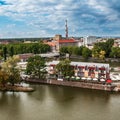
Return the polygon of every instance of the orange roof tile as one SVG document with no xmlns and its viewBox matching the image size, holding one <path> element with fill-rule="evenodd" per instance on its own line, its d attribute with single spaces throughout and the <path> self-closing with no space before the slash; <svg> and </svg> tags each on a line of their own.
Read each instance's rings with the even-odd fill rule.
<svg viewBox="0 0 120 120">
<path fill-rule="evenodd" d="M 44 44 L 48 44 L 48 45 L 53 47 L 56 46 L 56 42 L 48 42 Z"/>
<path fill-rule="evenodd" d="M 58 43 L 73 43 L 77 42 L 73 39 L 63 39 L 58 41 L 60 42 Z"/>
</svg>

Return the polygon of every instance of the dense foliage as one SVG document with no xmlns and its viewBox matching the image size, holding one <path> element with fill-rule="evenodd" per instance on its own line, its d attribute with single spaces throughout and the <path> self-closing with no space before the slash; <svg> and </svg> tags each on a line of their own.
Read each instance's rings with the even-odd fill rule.
<svg viewBox="0 0 120 120">
<path fill-rule="evenodd" d="M 109 57 L 119 58 L 120 56 L 120 48 L 118 47 L 113 47 L 114 41 L 113 39 L 109 39 L 105 42 L 101 42 L 95 43 L 92 49 L 91 50 L 88 48 L 84 46 L 76 47 L 78 46 L 64 46 L 60 48 L 60 53 L 63 54 L 69 53 L 69 55 L 74 55 L 81 56 L 86 59 L 89 57 L 92 57 L 97 58 L 102 60 Z"/>
<path fill-rule="evenodd" d="M 110 57 L 116 58 L 120 58 L 120 48 L 118 47 L 112 47 L 111 50 Z"/>
<path fill-rule="evenodd" d="M 85 47 L 84 47 L 82 51 L 82 56 L 83 58 L 88 59 L 88 57 L 92 56 L 91 55 L 91 50 L 89 48 Z"/>
<path fill-rule="evenodd" d="M 62 74 L 64 76 L 73 76 L 74 75 L 74 71 L 71 65 L 70 64 L 70 60 L 66 59 L 61 61 L 56 65 L 57 74 Z"/>
<path fill-rule="evenodd" d="M 95 44 L 92 50 L 92 54 L 94 57 L 99 58 L 100 56 L 99 55 L 101 52 L 102 51 L 106 52 L 105 53 L 105 55 L 104 53 L 105 57 L 110 57 L 110 55 L 112 51 L 112 49 L 111 49 L 114 43 L 114 40 L 112 39 L 110 39 L 105 42 L 99 42 Z"/>
<path fill-rule="evenodd" d="M 32 56 L 34 57 L 30 57 L 28 60 L 27 66 L 26 70 L 27 74 L 31 75 L 33 78 L 45 79 L 45 72 L 46 74 L 45 65 L 46 67 L 45 63 L 45 59 L 39 56 Z"/>
<path fill-rule="evenodd" d="M 17 63 L 19 60 L 20 59 L 14 56 L 9 58 L 4 62 L 2 64 L 0 70 L 0 85 L 1 83 L 4 87 L 7 83 L 9 83 L 14 86 L 15 83 L 20 83 L 21 78 L 20 77 L 20 72 L 18 68 L 17 67 Z"/>
<path fill-rule="evenodd" d="M 32 53 L 36 54 L 45 53 L 49 51 L 50 51 L 50 46 L 46 44 L 40 43 L 26 43 L 28 44 L 22 43 L 18 43 L 20 44 L 14 44 L 0 45 L 0 53 L 5 60 L 6 60 L 7 55 L 8 56 L 12 56 L 11 57 L 16 54 Z"/>
<path fill-rule="evenodd" d="M 77 55 L 81 56 L 86 59 L 87 59 L 87 58 L 92 56 L 92 53 L 90 49 L 84 46 L 76 47 L 78 46 L 64 46 L 60 48 L 60 53 L 63 54 L 69 53 L 69 55 Z"/>
</svg>

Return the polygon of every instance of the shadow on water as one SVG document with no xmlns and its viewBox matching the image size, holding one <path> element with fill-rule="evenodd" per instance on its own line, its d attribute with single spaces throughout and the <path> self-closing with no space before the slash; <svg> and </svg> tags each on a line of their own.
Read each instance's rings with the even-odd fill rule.
<svg viewBox="0 0 120 120">
<path fill-rule="evenodd" d="M 87 116 L 90 116 L 91 114 L 96 114 L 95 116 L 102 110 L 104 110 L 106 112 L 108 110 L 110 99 L 111 94 L 110 92 L 95 90 L 88 89 L 76 88 L 69 87 L 57 86 L 47 85 L 43 85 L 45 89 L 44 93 L 45 101 L 47 101 L 47 104 L 44 104 L 44 107 L 47 107 L 47 109 L 50 113 L 54 111 L 55 111 L 56 115 L 55 116 L 63 117 L 64 120 L 67 119 L 73 120 L 71 119 L 73 118 L 77 120 L 78 119 L 83 118 L 83 120 L 88 119 L 86 115 L 86 113 L 90 114 Z M 39 91 L 40 88 L 38 86 L 37 90 Z M 93 113 L 87 113 L 91 111 Z M 91 119 L 89 120 L 92 120 L 92 116 Z M 69 116 L 72 115 L 71 117 Z M 41 97 L 43 97 L 42 95 Z M 94 110 L 94 113 L 93 112 Z"/>
<path fill-rule="evenodd" d="M 34 99 L 38 101 L 42 101 L 41 102 L 45 100 L 45 97 L 46 87 L 43 85 L 31 84 L 31 87 L 36 90 L 33 92 L 28 93 L 28 95 L 30 98 L 31 96 L 33 100 Z"/>
<path fill-rule="evenodd" d="M 105 102 L 108 102 L 110 97 L 110 93 L 105 91 L 94 90 L 88 89 L 78 88 L 66 87 L 56 86 L 58 87 L 54 86 L 49 86 L 49 92 L 52 97 L 53 97 L 56 101 L 67 102 L 65 101 L 70 102 L 74 101 L 73 102 L 77 99 L 87 99 L 88 101 L 90 100 L 94 101 L 92 100 L 99 100 L 97 99 L 102 100 Z"/>
<path fill-rule="evenodd" d="M 37 100 L 40 100 L 41 102 L 45 100 L 46 98 L 47 97 L 51 99 L 52 102 L 53 100 L 56 104 L 57 105 L 63 106 L 65 103 L 65 106 L 69 105 L 68 106 L 73 104 L 74 103 L 82 101 L 82 102 L 86 101 L 85 102 L 89 101 L 88 102 L 92 101 L 91 102 L 95 101 L 93 102 L 98 102 L 98 101 L 102 102 L 106 104 L 109 102 L 110 96 L 110 92 L 103 91 L 97 90 L 86 89 L 80 88 L 65 87 L 61 86 L 47 85 L 34 85 L 31 87 L 35 87 L 36 91 L 34 93 L 30 93 L 27 95 L 32 95 L 30 96 Z"/>
</svg>

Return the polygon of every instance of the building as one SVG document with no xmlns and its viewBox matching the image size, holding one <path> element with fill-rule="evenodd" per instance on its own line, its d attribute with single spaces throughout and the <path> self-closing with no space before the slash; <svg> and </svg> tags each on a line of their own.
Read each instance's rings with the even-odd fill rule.
<svg viewBox="0 0 120 120">
<path fill-rule="evenodd" d="M 35 56 L 34 55 L 33 53 L 27 53 L 25 54 L 20 54 L 18 55 L 20 59 L 21 62 L 25 62 L 29 59 L 28 58 Z"/>
<path fill-rule="evenodd" d="M 94 63 L 80 62 L 71 62 L 71 66 L 73 67 L 74 71 L 74 76 L 72 76 L 78 78 L 85 80 L 92 80 L 99 81 L 97 80 L 104 81 L 109 78 L 109 64 L 98 63 Z M 54 76 L 56 71 L 56 70 L 55 66 L 60 62 L 58 61 L 53 61 L 48 63 L 47 62 L 48 69 L 48 73 L 50 76 Z M 63 78 L 65 77 L 67 76 L 63 76 Z"/>
<path fill-rule="evenodd" d="M 62 35 L 58 34 L 57 34 L 53 37 L 53 41 L 57 41 L 61 39 L 62 39 Z"/>
<path fill-rule="evenodd" d="M 57 46 L 56 46 L 58 51 L 59 51 L 61 47 L 66 46 L 78 46 L 78 41 L 77 41 L 73 38 L 69 38 L 71 39 L 62 39 L 58 40 L 58 42 Z"/>
<path fill-rule="evenodd" d="M 88 36 L 84 38 L 84 45 L 87 46 L 92 44 L 96 42 L 97 40 L 95 36 Z"/>
<path fill-rule="evenodd" d="M 78 41 L 73 38 L 69 38 L 65 39 L 65 37 L 63 40 L 62 35 L 55 35 L 55 38 L 54 36 L 52 41 L 45 41 L 44 43 L 49 45 L 50 47 L 51 45 L 51 51 L 54 52 L 59 52 L 60 48 L 63 46 L 78 46 L 78 42 L 80 41 Z"/>
</svg>

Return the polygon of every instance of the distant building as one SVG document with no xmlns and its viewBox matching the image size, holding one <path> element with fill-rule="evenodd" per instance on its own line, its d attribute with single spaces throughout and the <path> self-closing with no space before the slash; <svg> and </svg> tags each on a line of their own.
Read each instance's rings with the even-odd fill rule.
<svg viewBox="0 0 120 120">
<path fill-rule="evenodd" d="M 56 34 L 54 38 L 53 36 L 53 40 L 55 41 L 59 41 L 58 40 L 62 39 L 62 35 Z"/>
<path fill-rule="evenodd" d="M 25 54 L 20 54 L 18 55 L 20 59 L 21 62 L 26 62 L 28 59 L 29 58 L 35 55 L 32 53 L 27 53 Z"/>
<path fill-rule="evenodd" d="M 102 81 L 103 80 L 105 81 L 108 77 L 109 79 L 109 64 L 98 63 L 94 63 L 80 62 L 71 62 L 71 66 L 73 67 L 74 71 L 74 76 L 76 77 L 80 77 L 81 79 L 92 80 L 92 79 L 97 81 L 100 80 Z M 58 61 L 51 61 L 53 62 L 49 62 L 47 63 L 48 69 L 48 71 L 49 75 L 53 76 L 55 74 L 56 68 L 55 66 L 60 62 Z"/>
<path fill-rule="evenodd" d="M 57 47 L 58 51 L 61 47 L 66 46 L 77 46 L 78 44 L 78 42 L 73 38 L 69 39 L 62 39 L 58 41 Z"/>
<path fill-rule="evenodd" d="M 11 42 L 3 40 L 3 42 L 1 39 L 0 44 L 7 44 L 11 43 Z"/>
<path fill-rule="evenodd" d="M 92 44 L 96 42 L 97 40 L 95 36 L 88 36 L 84 38 L 84 45 L 87 46 Z"/>
<path fill-rule="evenodd" d="M 53 52 L 58 51 L 59 53 L 59 49 L 63 46 L 78 46 L 78 41 L 77 41 L 73 38 L 64 39 L 63 40 L 62 35 L 55 35 L 55 36 L 52 41 L 48 41 L 43 43 L 47 44 L 51 46 L 51 49 Z"/>
<path fill-rule="evenodd" d="M 79 46 L 84 46 L 84 39 L 82 38 L 81 37 L 78 41 L 77 39 L 78 45 L 76 46 L 81 47 Z"/>
<path fill-rule="evenodd" d="M 115 39 L 114 42 L 113 47 L 120 47 L 120 39 Z"/>
<path fill-rule="evenodd" d="M 119 47 L 119 42 L 114 42 L 113 47 Z"/>
</svg>

